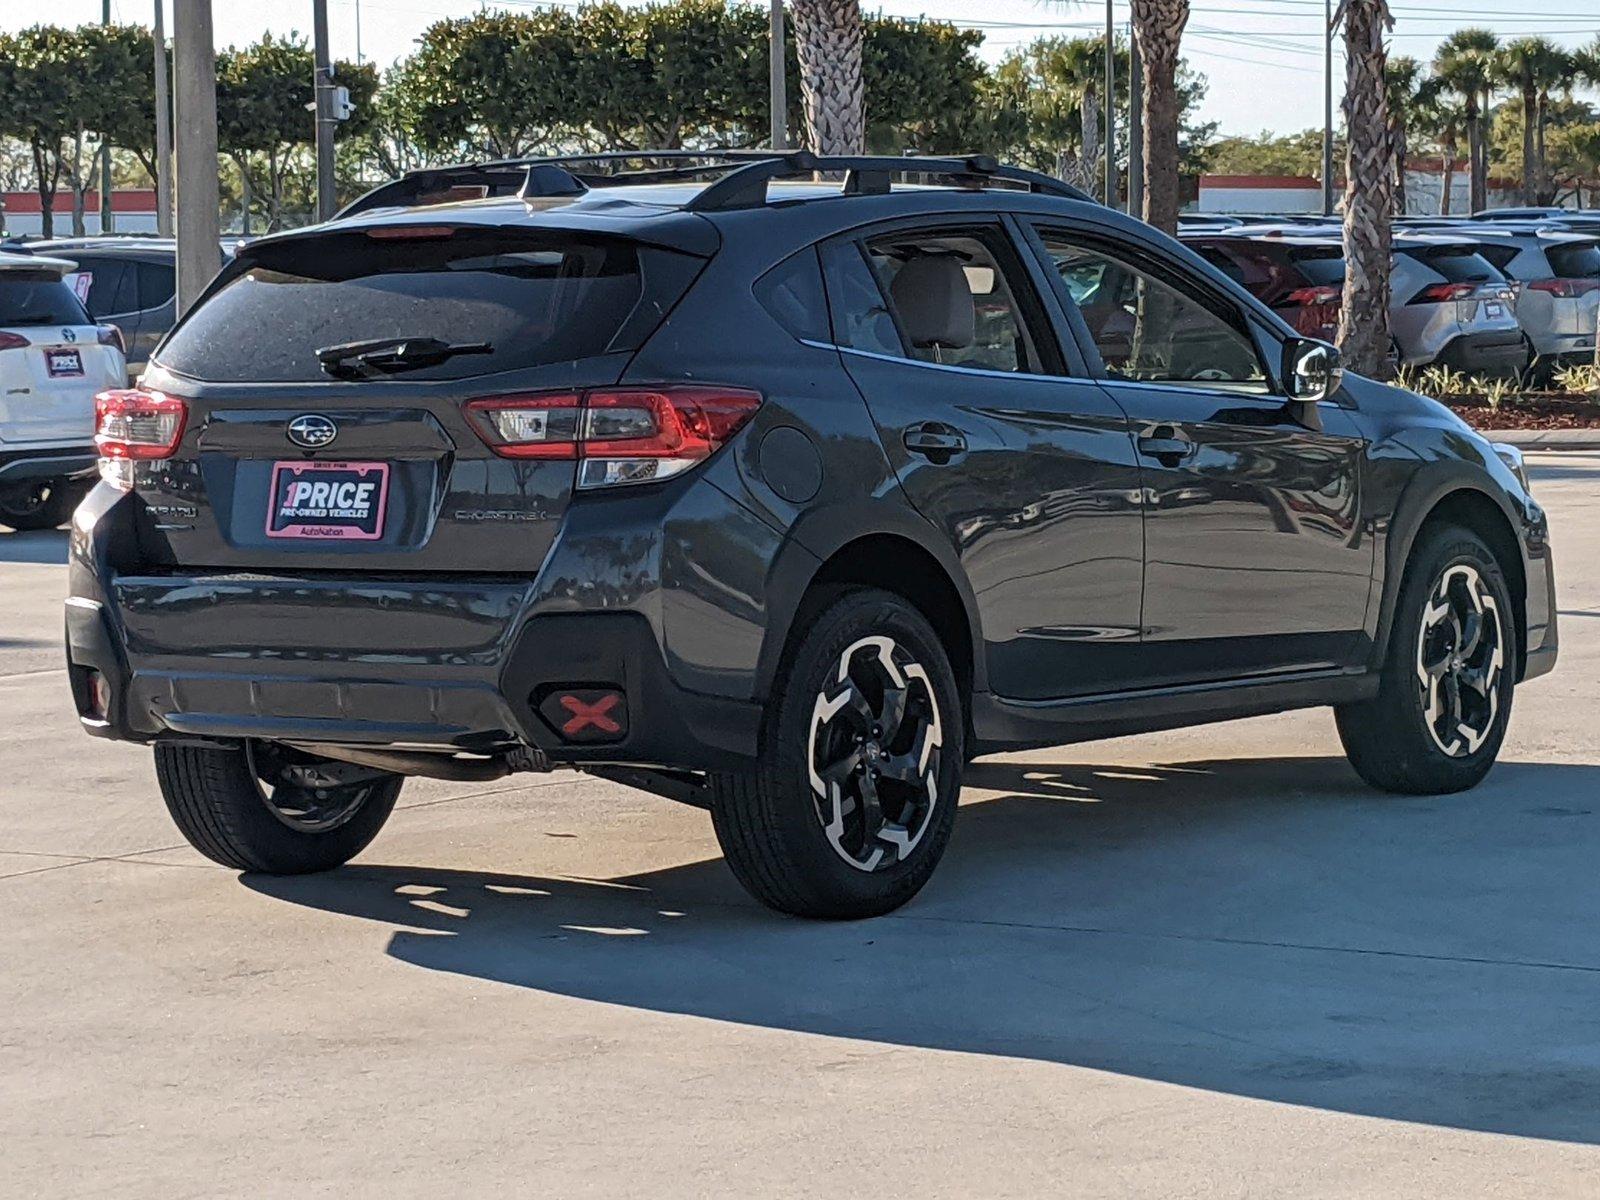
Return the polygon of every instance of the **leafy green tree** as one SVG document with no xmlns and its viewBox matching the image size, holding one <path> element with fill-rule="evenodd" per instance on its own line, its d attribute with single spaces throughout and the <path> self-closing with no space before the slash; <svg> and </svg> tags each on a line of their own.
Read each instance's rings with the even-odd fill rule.
<svg viewBox="0 0 1600 1200">
<path fill-rule="evenodd" d="M 876 16 L 865 19 L 863 58 L 868 150 L 874 152 L 946 153 L 979 149 L 988 140 L 981 95 L 988 71 L 976 54 L 983 38 L 979 31 L 959 29 L 945 22 Z"/>
<path fill-rule="evenodd" d="M 1321 170 L 1323 132 L 1319 127 L 1290 134 L 1274 134 L 1266 130 L 1255 136 L 1235 136 L 1218 139 L 1208 150 L 1208 170 L 1218 174 L 1241 175 L 1279 175 L 1317 178 Z M 1336 161 L 1345 154 L 1343 135 L 1336 135 L 1335 150 Z"/>
<path fill-rule="evenodd" d="M 26 143 L 32 160 L 34 181 L 40 197 L 44 236 L 54 236 L 54 199 L 65 172 L 76 178 L 72 156 L 81 170 L 84 131 L 93 105 L 83 70 L 83 41 L 76 31 L 50 26 L 37 26 L 11 34 L 0 34 L 0 131 Z"/>
<path fill-rule="evenodd" d="M 1438 85 L 1452 92 L 1459 98 L 1465 113 L 1469 148 L 1470 204 L 1473 211 L 1480 211 L 1487 204 L 1487 164 L 1485 123 L 1496 76 L 1494 67 L 1499 41 L 1492 31 L 1481 28 L 1463 28 L 1450 35 L 1438 47 L 1433 62 L 1434 77 Z"/>
<path fill-rule="evenodd" d="M 314 187 L 314 168 L 308 151 L 315 143 L 314 88 L 314 56 L 302 38 L 269 36 L 243 49 L 230 48 L 217 56 L 218 150 L 232 162 L 241 182 L 241 203 L 247 224 L 251 213 L 262 210 L 269 230 L 283 227 L 290 198 L 303 199 L 308 174 Z M 336 140 L 360 136 L 371 123 L 378 78 L 374 67 L 337 62 L 334 71 L 336 83 L 349 89 L 355 109 L 352 119 L 336 127 Z"/>
</svg>

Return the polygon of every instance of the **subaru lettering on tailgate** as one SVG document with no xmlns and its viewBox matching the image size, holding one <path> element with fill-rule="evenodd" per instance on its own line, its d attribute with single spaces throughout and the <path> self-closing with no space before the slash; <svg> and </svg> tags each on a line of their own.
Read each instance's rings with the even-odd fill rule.
<svg viewBox="0 0 1600 1200">
<path fill-rule="evenodd" d="M 274 464 L 266 532 L 269 537 L 311 539 L 376 540 L 383 535 L 389 466 L 383 463 L 281 461 Z"/>
</svg>

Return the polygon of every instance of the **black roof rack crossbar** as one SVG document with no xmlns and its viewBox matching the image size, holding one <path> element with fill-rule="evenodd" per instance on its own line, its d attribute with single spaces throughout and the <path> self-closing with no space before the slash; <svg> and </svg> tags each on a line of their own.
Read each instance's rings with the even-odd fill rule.
<svg viewBox="0 0 1600 1200">
<path fill-rule="evenodd" d="M 937 175 L 967 187 L 981 188 L 997 181 L 1025 186 L 1030 192 L 1092 202 L 1093 196 L 1043 173 L 1001 164 L 986 154 L 939 156 L 818 156 L 806 151 L 779 152 L 755 149 L 609 151 L 476 162 L 418 169 L 368 192 L 336 214 L 342 218 L 381 207 L 413 207 L 457 189 L 481 188 L 484 196 L 518 195 L 524 198 L 577 195 L 592 188 L 690 179 L 717 172 L 721 175 L 685 206 L 689 211 L 706 212 L 758 207 L 766 202 L 768 183 L 775 179 L 821 172 L 844 174 L 844 195 L 884 194 L 894 176 Z M 587 167 L 650 162 L 674 164 L 663 169 L 628 171 L 583 170 Z"/>
</svg>

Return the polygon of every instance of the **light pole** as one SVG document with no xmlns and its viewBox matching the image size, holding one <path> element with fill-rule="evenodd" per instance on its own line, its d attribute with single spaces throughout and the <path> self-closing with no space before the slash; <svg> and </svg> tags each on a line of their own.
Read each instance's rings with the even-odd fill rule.
<svg viewBox="0 0 1600 1200">
<path fill-rule="evenodd" d="M 155 0 L 153 29 L 156 144 L 155 175 L 157 198 L 157 231 L 160 237 L 171 237 L 173 233 L 172 194 L 172 143 L 168 69 L 164 29 L 164 0 Z"/>
<path fill-rule="evenodd" d="M 1332 0 L 1325 0 L 1325 26 L 1324 30 L 1325 68 L 1324 123 L 1322 153 L 1322 173 L 1323 215 L 1331 216 L 1334 210 L 1333 169 L 1334 148 L 1333 119 L 1333 13 Z"/>
<path fill-rule="evenodd" d="M 315 152 L 317 171 L 317 221 L 322 222 L 332 218 L 336 209 L 334 140 L 335 120 L 331 105 L 332 69 L 329 42 L 327 0 L 313 0 L 315 78 L 314 83 L 315 131 Z"/>
<path fill-rule="evenodd" d="M 214 31 L 211 0 L 174 0 L 174 88 L 177 100 L 176 147 L 176 208 L 178 303 L 180 314 L 193 305 L 220 267 L 220 236 Z"/>
<path fill-rule="evenodd" d="M 114 231 L 114 218 L 112 200 L 112 166 L 110 146 L 102 133 L 100 153 L 100 181 L 99 185 L 100 197 L 100 232 L 104 234 Z M 102 26 L 111 25 L 111 0 L 102 0 Z"/>
<path fill-rule="evenodd" d="M 770 9 L 769 45 L 770 129 L 771 148 L 775 151 L 787 150 L 787 112 L 785 62 L 784 0 L 771 0 Z"/>
<path fill-rule="evenodd" d="M 1105 23 L 1104 72 L 1104 203 L 1109 207 L 1116 207 L 1117 178 L 1114 156 L 1114 133 L 1115 127 L 1114 104 L 1114 17 L 1113 0 L 1106 0 Z"/>
</svg>

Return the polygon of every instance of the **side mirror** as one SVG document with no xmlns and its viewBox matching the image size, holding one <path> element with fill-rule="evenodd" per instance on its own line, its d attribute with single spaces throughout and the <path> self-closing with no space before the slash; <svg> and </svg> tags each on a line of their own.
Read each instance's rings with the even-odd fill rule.
<svg viewBox="0 0 1600 1200">
<path fill-rule="evenodd" d="M 1285 390 L 1298 418 L 1305 424 L 1320 429 L 1320 419 L 1317 415 L 1317 404 L 1333 395 L 1341 385 L 1343 374 L 1339 351 L 1333 346 L 1323 342 L 1307 339 L 1293 339 L 1285 344 L 1282 375 Z"/>
</svg>

